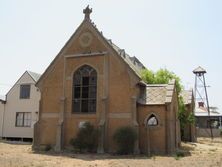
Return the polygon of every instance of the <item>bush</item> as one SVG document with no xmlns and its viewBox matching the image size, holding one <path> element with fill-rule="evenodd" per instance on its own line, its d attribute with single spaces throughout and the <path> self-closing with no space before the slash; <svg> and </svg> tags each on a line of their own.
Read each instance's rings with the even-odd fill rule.
<svg viewBox="0 0 222 167">
<path fill-rule="evenodd" d="M 134 148 L 134 144 L 137 139 L 137 134 L 135 130 L 131 127 L 122 127 L 118 129 L 117 129 L 113 136 L 113 138 L 116 143 L 118 147 L 118 149 L 117 153 L 122 154 L 128 154 L 133 153 Z"/>
<path fill-rule="evenodd" d="M 70 143 L 74 148 L 79 150 L 80 152 L 84 151 L 89 152 L 95 152 L 98 144 L 98 130 L 94 128 L 95 127 L 88 122 L 87 122 L 82 126 L 84 127 L 80 128 L 77 134 L 77 137 L 72 139 L 71 139 Z"/>
<path fill-rule="evenodd" d="M 185 154 L 183 151 L 179 150 L 177 150 L 174 156 L 175 159 L 178 160 L 186 155 Z"/>
</svg>

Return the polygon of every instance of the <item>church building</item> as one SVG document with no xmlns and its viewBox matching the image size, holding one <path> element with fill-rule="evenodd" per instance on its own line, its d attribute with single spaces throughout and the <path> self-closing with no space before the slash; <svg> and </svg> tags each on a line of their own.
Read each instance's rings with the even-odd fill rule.
<svg viewBox="0 0 222 167">
<path fill-rule="evenodd" d="M 166 154 L 174 152 L 180 144 L 180 132 L 179 121 L 177 117 L 178 109 L 178 102 L 175 81 L 171 81 L 167 84 L 147 84 L 141 80 L 141 70 L 146 68 L 136 57 L 131 57 L 122 49 L 117 46 L 110 40 L 106 39 L 100 31 L 96 27 L 90 17 L 92 10 L 88 7 L 83 10 L 85 16 L 83 21 L 43 74 L 36 84 L 41 92 L 41 97 L 39 111 L 39 121 L 35 124 L 33 148 L 39 149 L 44 146 L 50 145 L 57 151 L 71 147 L 70 140 L 75 137 L 79 129 L 84 122 L 89 122 L 101 131 L 97 151 L 98 153 L 111 152 L 115 152 L 117 147 L 113 140 L 113 134 L 119 127 L 130 126 L 135 129 L 138 135 L 138 139 L 135 144 L 134 149 L 134 153 L 151 153 Z"/>
</svg>

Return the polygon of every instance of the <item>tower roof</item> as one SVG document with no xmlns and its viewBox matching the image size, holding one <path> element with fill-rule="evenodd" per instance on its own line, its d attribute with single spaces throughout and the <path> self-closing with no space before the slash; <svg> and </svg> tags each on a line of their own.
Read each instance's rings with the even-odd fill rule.
<svg viewBox="0 0 222 167">
<path fill-rule="evenodd" d="M 199 74 L 197 73 L 202 74 L 206 73 L 206 70 L 204 69 L 200 66 L 195 69 L 193 71 L 194 74 Z"/>
</svg>

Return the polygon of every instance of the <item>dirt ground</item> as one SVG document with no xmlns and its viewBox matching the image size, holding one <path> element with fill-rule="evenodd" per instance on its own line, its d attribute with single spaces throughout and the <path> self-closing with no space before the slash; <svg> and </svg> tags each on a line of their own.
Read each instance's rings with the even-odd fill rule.
<svg viewBox="0 0 222 167">
<path fill-rule="evenodd" d="M 63 153 L 57 154 L 51 151 L 47 152 L 42 152 L 36 153 L 31 150 L 31 145 L 23 143 L 13 142 L 0 141 L 0 167 L 60 167 L 80 167 L 84 166 L 89 167 L 142 167 L 146 166 L 153 167 L 203 167 L 222 167 L 222 138 L 216 138 L 212 141 L 206 138 L 199 138 L 197 143 L 182 143 L 182 150 L 186 154 L 182 157 L 176 155 L 168 156 L 156 156 L 148 157 L 144 155 L 136 156 L 115 156 L 107 154 L 100 155 L 98 154 L 75 154 L 67 152 Z"/>
</svg>

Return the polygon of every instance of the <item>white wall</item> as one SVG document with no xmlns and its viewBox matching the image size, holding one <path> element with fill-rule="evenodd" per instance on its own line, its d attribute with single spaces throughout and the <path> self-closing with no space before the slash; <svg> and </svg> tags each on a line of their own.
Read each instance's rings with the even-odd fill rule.
<svg viewBox="0 0 222 167">
<path fill-rule="evenodd" d="M 35 83 L 31 76 L 26 72 L 12 88 L 7 95 L 5 108 L 5 112 L 3 130 L 3 137 L 10 137 L 29 138 L 33 138 L 33 124 L 37 121 L 38 117 L 39 103 L 40 97 L 40 93 L 36 87 L 35 88 Z M 31 112 L 32 118 L 32 126 L 30 127 L 17 127 L 15 126 L 16 122 L 16 113 L 19 112 Z M 31 85 L 30 94 L 30 99 L 20 99 L 20 85 L 23 84 L 29 84 Z"/>
<path fill-rule="evenodd" d="M 4 109 L 4 105 L 0 100 L 0 137 L 2 137 L 2 134 L 3 122 Z"/>
</svg>

